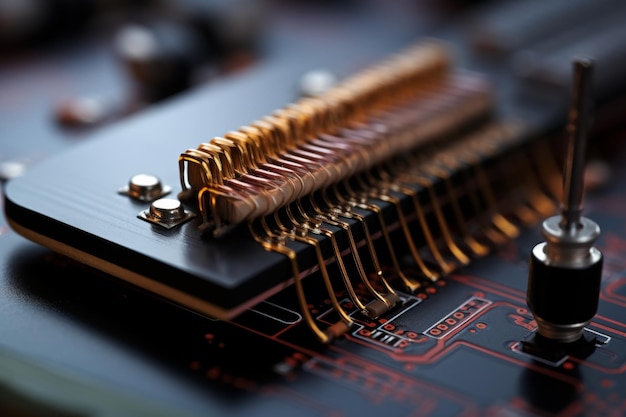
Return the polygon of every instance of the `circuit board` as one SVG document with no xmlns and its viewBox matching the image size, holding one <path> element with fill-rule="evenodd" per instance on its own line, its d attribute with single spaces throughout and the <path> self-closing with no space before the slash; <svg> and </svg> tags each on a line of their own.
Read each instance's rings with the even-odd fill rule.
<svg viewBox="0 0 626 417">
<path fill-rule="evenodd" d="M 0 160 L 28 161 L 25 173 L 3 182 L 5 218 L 0 219 L 0 260 L 2 267 L 0 411 L 7 415 L 85 415 L 94 416 L 181 415 L 247 415 L 360 416 L 390 413 L 399 416 L 543 416 L 626 415 L 626 263 L 620 253 L 626 246 L 626 177 L 622 98 L 626 85 L 620 79 L 626 37 L 618 23 L 626 11 L 610 0 L 594 6 L 594 20 L 587 1 L 549 6 L 530 1 L 526 7 L 487 2 L 478 6 L 447 3 L 445 7 L 378 2 L 332 6 L 273 7 L 264 52 L 253 64 L 97 129 L 77 132 L 31 125 L 11 116 L 11 102 L 2 118 L 10 144 L 0 151 Z M 178 155 L 210 137 L 228 132 L 297 99 L 302 74 L 321 67 L 342 78 L 423 39 L 440 41 L 448 47 L 461 76 L 485 78 L 493 87 L 493 106 L 486 126 L 514 120 L 522 139 L 480 161 L 499 201 L 491 209 L 508 218 L 510 234 L 495 238 L 493 225 L 477 222 L 482 242 L 468 248 L 488 247 L 488 252 L 464 262 L 459 254 L 442 261 L 429 242 L 415 238 L 427 266 L 415 265 L 398 225 L 389 228 L 399 260 L 383 256 L 382 271 L 391 284 L 415 276 L 416 287 L 393 286 L 399 301 L 383 313 L 369 318 L 353 301 L 370 295 L 365 285 L 354 285 L 355 295 L 340 285 L 342 272 L 333 261 L 326 262 L 336 291 L 329 297 L 320 263 L 298 244 L 300 265 L 310 271 L 302 282 L 309 312 L 318 327 L 332 327 L 346 311 L 353 325 L 339 337 L 322 344 L 306 323 L 300 298 L 285 257 L 256 243 L 246 228 L 233 228 L 220 238 L 200 235 L 201 214 L 167 232 L 136 217 L 146 205 L 118 192 L 134 174 L 155 173 L 176 192 L 180 191 Z M 559 209 L 550 186 L 559 180 L 572 52 L 597 55 L 596 112 L 589 150 L 591 182 L 584 200 L 584 214 L 598 223 L 602 231 L 596 246 L 605 256 L 599 310 L 583 332 L 588 343 L 556 349 L 532 349 L 537 326 L 526 300 L 529 259 L 533 246 L 541 240 L 540 222 Z M 425 221 L 440 233 L 444 229 L 433 198 L 424 207 Z M 424 273 L 453 259 L 457 267 L 433 278 Z M 205 293 L 206 303 L 189 302 L 186 296 Z M 470 198 L 462 194 L 458 201 L 467 215 Z M 337 231 L 338 243 L 344 247 L 349 239 Z M 102 55 L 91 62 L 102 70 Z M 433 192 L 445 199 L 441 184 Z M 581 28 L 583 16 L 593 22 Z M 327 259 L 332 248 L 321 247 Z"/>
</svg>

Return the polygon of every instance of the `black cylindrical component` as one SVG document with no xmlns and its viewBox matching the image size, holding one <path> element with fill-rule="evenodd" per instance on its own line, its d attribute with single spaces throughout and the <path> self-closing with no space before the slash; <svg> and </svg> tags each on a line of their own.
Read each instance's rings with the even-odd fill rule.
<svg viewBox="0 0 626 417">
<path fill-rule="evenodd" d="M 570 325 L 589 322 L 597 312 L 602 272 L 602 256 L 598 261 L 582 267 L 570 267 L 549 265 L 536 257 L 534 251 L 531 255 L 527 299 L 528 306 L 535 315 L 543 320 L 556 325 Z"/>
</svg>

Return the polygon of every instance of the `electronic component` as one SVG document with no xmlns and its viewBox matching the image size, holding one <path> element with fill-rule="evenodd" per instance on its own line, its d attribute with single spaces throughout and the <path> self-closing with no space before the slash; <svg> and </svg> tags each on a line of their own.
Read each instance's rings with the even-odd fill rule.
<svg viewBox="0 0 626 417">
<path fill-rule="evenodd" d="M 111 80 L 92 69 L 92 83 L 81 82 L 87 58 L 99 50 L 90 44 L 65 53 L 61 63 L 52 51 L 44 58 L 57 76 L 71 64 L 67 81 L 25 82 L 48 72 L 40 60 L 20 60 L 21 77 L 4 77 L 9 86 L 5 100 L 3 161 L 28 161 L 28 170 L 2 184 L 8 223 L 0 221 L 0 298 L 3 344 L 36 363 L 58 364 L 60 373 L 69 378 L 91 375 L 99 386 L 130 388 L 132 398 L 160 398 L 178 411 L 163 407 L 163 413 L 235 416 L 315 415 L 546 416 L 620 414 L 626 410 L 626 336 L 624 332 L 626 196 L 623 135 L 624 106 L 598 99 L 588 154 L 611 169 L 595 172 L 596 188 L 587 187 L 586 208 L 604 231 L 597 244 L 605 258 L 599 310 L 576 343 L 554 342 L 540 335 L 525 301 L 528 256 L 537 224 L 557 211 L 561 192 L 560 141 L 568 96 L 522 83 L 502 55 L 484 58 L 469 48 L 470 35 L 458 27 L 475 3 L 452 2 L 388 2 L 377 0 L 370 2 L 341 2 L 341 10 L 327 2 L 272 2 L 262 56 L 244 71 L 216 74 L 208 85 L 125 119 L 76 144 L 75 137 L 88 132 L 55 128 L 52 135 L 35 123 L 38 105 L 14 113 L 13 104 L 41 103 L 52 84 L 65 93 L 89 87 L 112 92 Z M 425 31 L 456 52 L 436 80 L 449 81 L 446 88 L 429 90 L 425 81 L 404 104 L 382 90 L 364 97 L 354 88 L 354 106 L 331 106 L 380 122 L 380 130 L 366 130 L 373 122 L 304 137 L 283 135 L 311 125 L 295 116 L 303 103 L 328 103 L 326 93 L 376 61 Z M 228 197 L 209 193 L 222 186 L 206 180 L 201 163 L 186 161 L 189 199 L 175 200 L 181 190 L 178 155 L 201 142 L 213 160 L 209 166 L 231 188 L 245 181 L 270 214 L 216 227 L 214 214 L 228 221 Z M 20 368 L 7 379 L 22 413 L 24 397 L 56 406 L 77 403 L 76 413 L 124 415 L 124 403 L 41 388 Z M 545 14 L 547 3 L 526 32 L 536 40 L 552 38 L 572 21 Z M 241 148 L 257 121 L 275 122 L 289 120 L 258 148 Z M 315 68 L 329 70 L 338 82 L 302 91 L 302 75 Z M 137 218 L 138 213 L 155 213 L 157 220 L 178 217 L 181 207 L 197 216 L 170 229 Z M 358 152 L 360 144 L 398 144 L 404 135 L 407 147 L 396 153 Z M 463 109 L 476 111 L 473 99 L 484 107 L 454 130 L 447 123 Z M 157 176 L 162 188 L 172 185 L 171 200 L 152 199 Z M 367 103 L 372 96 L 391 106 L 372 113 Z M 382 159 L 344 176 L 357 160 Z M 299 146 L 281 148 L 276 155 L 264 152 L 295 138 Z M 434 125 L 441 131 L 416 141 L 414 135 Z M 300 190 L 301 196 L 283 206 L 278 196 L 285 199 Z M 436 22 L 430 8 L 445 5 L 447 12 L 436 15 Z M 51 156 L 51 147 L 74 148 Z M 328 145 L 350 145 L 353 154 Z M 14 230 L 54 251 L 24 240 Z M 557 2 L 579 10 L 580 2 Z M 316 99 L 289 104 L 305 95 Z"/>
<path fill-rule="evenodd" d="M 151 203 L 150 208 L 139 213 L 138 216 L 139 218 L 160 226 L 169 229 L 179 225 L 195 216 L 194 214 L 185 210 L 179 200 L 170 198 L 161 198 Z"/>
<path fill-rule="evenodd" d="M 118 192 L 129 196 L 140 201 L 149 202 L 166 195 L 171 192 L 171 187 L 167 185 L 163 185 L 159 178 L 150 174 L 137 174 L 130 178 L 128 185 L 120 188 Z"/>
<path fill-rule="evenodd" d="M 519 224 L 537 221 L 548 197 L 530 183 L 536 175 L 529 165 L 493 161 L 504 158 L 520 159 L 511 151 L 533 145 L 527 121 L 493 118 L 493 89 L 487 78 L 475 72 L 453 68 L 447 43 L 433 39 L 425 39 L 345 79 L 317 97 L 304 97 L 282 108 L 268 102 L 274 109 L 255 121 L 263 112 L 236 113 L 235 121 L 223 120 L 224 135 L 180 154 L 176 140 L 156 148 L 140 136 L 116 136 L 128 157 L 115 159 L 120 173 L 157 172 L 163 184 L 182 183 L 176 209 L 151 205 L 141 194 L 155 179 L 135 178 L 119 194 L 119 177 L 79 184 L 107 168 L 92 156 L 119 149 L 110 142 L 93 142 L 89 157 L 61 156 L 58 182 L 87 193 L 106 194 L 81 200 L 67 218 L 61 210 L 48 231 L 52 241 L 30 228 L 27 213 L 43 211 L 28 184 L 46 164 L 38 165 L 33 173 L 8 186 L 6 208 L 14 228 L 34 240 L 50 243 L 55 249 L 191 309 L 215 318 L 231 319 L 301 278 L 316 276 L 329 295 L 339 319 L 318 331 L 307 311 L 306 291 L 298 292 L 302 313 L 321 340 L 330 341 L 348 330 L 353 320 L 335 297 L 335 291 L 345 291 L 359 314 L 371 318 L 381 317 L 400 303 L 398 291 L 415 292 L 426 283 L 435 281 L 519 234 Z M 271 97 L 282 91 L 283 102 L 294 96 L 290 85 L 260 81 L 259 88 L 271 85 Z M 209 112 L 228 106 L 241 106 L 238 97 L 219 96 Z M 110 242 L 115 250 L 100 251 L 104 246 L 85 243 L 98 234 L 98 242 Z M 178 224 L 183 211 L 198 215 Z M 413 274 L 403 272 L 407 263 L 417 268 Z M 179 155 L 178 171 L 170 159 L 172 154 Z M 391 273 L 383 273 L 383 264 L 391 265 Z M 157 221 L 153 228 L 139 219 Z M 64 195 L 79 195 L 79 191 L 63 191 Z M 303 71 L 296 71 L 293 80 L 298 81 Z M 169 134 L 179 136 L 178 126 Z M 516 204 L 503 204 L 514 197 Z M 253 123 L 242 124 L 244 116 Z M 75 205 L 71 198 L 63 204 Z M 77 169 L 87 175 L 76 176 Z"/>
<path fill-rule="evenodd" d="M 332 72 L 321 69 L 311 70 L 302 75 L 300 82 L 300 95 L 307 97 L 314 97 L 319 95 L 336 85 L 337 81 L 336 77 Z"/>
<path fill-rule="evenodd" d="M 574 61 L 574 79 L 572 100 L 567 128 L 569 141 L 564 171 L 564 191 L 561 215 L 550 217 L 542 223 L 542 231 L 547 242 L 538 244 L 532 251 L 529 276 L 527 302 L 537 322 L 539 333 L 549 339 L 562 342 L 574 342 L 582 336 L 583 330 L 597 312 L 602 272 L 603 257 L 600 251 L 593 246 L 600 233 L 600 227 L 590 219 L 581 216 L 582 210 L 584 165 L 587 135 L 590 120 L 589 107 L 592 95 L 591 89 L 593 62 L 582 58 Z"/>
<path fill-rule="evenodd" d="M 531 0 L 523 2 L 506 1 L 502 2 L 486 2 L 473 18 L 471 36 L 472 42 L 477 49 L 484 52 L 503 54 L 521 50 L 540 41 L 551 40 L 565 32 L 569 32 L 589 25 L 598 15 L 602 16 L 621 12 L 619 0 L 600 0 L 591 2 L 587 0 L 555 0 L 548 2 L 537 0 Z"/>
<path fill-rule="evenodd" d="M 450 72 L 448 52 L 441 43 L 425 41 L 403 51 L 385 62 L 355 75 L 313 99 L 304 98 L 264 118 L 187 151 L 179 157 L 183 198 L 196 197 L 205 223 L 203 227 L 221 233 L 224 226 L 243 222 L 267 215 L 313 192 L 330 187 L 353 175 L 358 175 L 392 157 L 428 144 L 485 117 L 491 108 L 491 92 L 488 84 L 482 77 L 468 74 L 459 75 Z"/>
<path fill-rule="evenodd" d="M 115 49 L 121 60 L 138 87 L 139 92 L 138 99 L 150 103 L 164 99 L 188 89 L 194 82 L 195 69 L 210 58 L 210 48 L 197 32 L 182 22 L 164 20 L 150 23 L 130 23 L 124 26 L 117 32 L 115 42 Z"/>
</svg>

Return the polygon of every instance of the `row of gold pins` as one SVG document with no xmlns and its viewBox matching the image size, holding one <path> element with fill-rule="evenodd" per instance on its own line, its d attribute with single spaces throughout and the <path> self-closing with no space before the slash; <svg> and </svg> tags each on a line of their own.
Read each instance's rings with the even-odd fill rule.
<svg viewBox="0 0 626 417">
<path fill-rule="evenodd" d="M 450 146 L 427 153 L 408 156 L 394 161 L 403 163 L 383 164 L 359 175 L 355 183 L 354 178 L 308 197 L 308 209 L 299 201 L 282 209 L 271 216 L 259 218 L 249 223 L 252 235 L 267 250 L 285 255 L 289 259 L 299 301 L 305 322 L 321 342 L 327 343 L 349 330 L 355 322 L 341 306 L 327 268 L 328 260 L 324 258 L 317 235 L 326 236 L 330 241 L 345 289 L 354 305 L 367 317 L 376 318 L 399 303 L 400 297 L 384 274 L 377 256 L 375 243 L 364 216 L 358 214 L 353 208 L 369 211 L 376 215 L 383 241 L 403 290 L 413 293 L 420 288 L 420 278 L 406 276 L 397 258 L 397 243 L 390 239 L 391 226 L 385 222 L 380 201 L 389 202 L 394 206 L 401 234 L 413 260 L 420 270 L 423 279 L 435 280 L 476 257 L 486 256 L 491 246 L 480 241 L 469 230 L 468 223 L 459 204 L 461 196 L 452 183 L 452 175 L 462 169 L 468 174 L 467 181 L 475 182 L 474 187 L 465 187 L 464 191 L 473 203 L 475 213 L 483 213 L 480 235 L 496 246 L 519 235 L 519 227 L 502 210 L 498 196 L 480 162 L 488 158 L 497 158 L 498 149 L 508 144 L 517 145 L 525 138 L 522 125 L 507 122 L 493 125 L 462 139 Z M 331 303 L 341 320 L 322 331 L 311 314 L 301 280 L 303 272 L 299 266 L 297 253 L 287 245 L 290 240 L 314 246 L 318 267 Z M 515 167 L 509 163 L 508 167 L 523 173 L 525 181 L 512 185 L 516 189 L 528 187 L 534 191 L 523 204 L 534 209 L 536 222 L 543 217 L 545 212 L 556 210 L 553 196 L 546 193 L 544 185 L 537 183 L 538 175 L 524 154 L 519 152 L 513 155 L 515 162 L 525 158 L 527 163 Z M 329 226 L 341 227 L 348 237 L 350 257 L 355 264 L 361 282 L 371 295 L 371 300 L 360 300 L 345 265 L 345 256 Z M 428 267 L 421 256 L 411 230 L 409 217 L 400 206 L 400 200 L 391 191 L 411 198 L 416 223 L 439 270 Z M 417 195 L 418 189 L 425 189 L 444 245 L 443 251 L 436 241 Z M 374 271 L 366 272 L 348 221 L 355 219 L 362 228 L 368 256 Z M 447 194 L 446 199 L 453 213 L 453 219 L 446 218 L 433 184 L 442 180 Z M 555 172 L 541 172 L 550 178 L 559 173 Z M 518 220 L 528 221 L 528 216 L 519 216 Z M 448 261 L 446 255 L 452 255 L 453 262 Z M 546 160 L 545 167 L 553 166 Z M 544 159 L 551 157 L 542 153 Z"/>
<path fill-rule="evenodd" d="M 273 158 L 299 145 L 310 138 L 333 132 L 364 120 L 376 110 L 398 104 L 415 95 L 415 91 L 446 74 L 450 65 L 448 51 L 443 44 L 433 41 L 422 41 L 385 61 L 354 75 L 319 97 L 302 99 L 281 109 L 266 117 L 240 129 L 202 144 L 196 149 L 188 150 L 180 156 L 182 196 L 198 191 L 205 185 L 222 184 L 225 178 L 230 178 L 254 168 L 269 158 Z M 189 173 L 183 168 L 186 163 L 190 163 Z"/>
<path fill-rule="evenodd" d="M 378 112 L 365 121 L 334 129 L 334 134 L 327 133 L 315 135 L 308 133 L 314 122 L 306 116 L 306 108 L 293 106 L 288 113 L 283 113 L 226 134 L 181 155 L 181 176 L 186 176 L 184 189 L 197 190 L 200 208 L 205 224 L 213 226 L 219 233 L 223 225 L 236 224 L 268 214 L 287 204 L 380 163 L 397 154 L 411 151 L 416 147 L 445 136 L 488 114 L 491 108 L 491 96 L 489 87 L 480 76 L 452 74 L 423 89 L 421 94 L 413 100 L 383 112 Z M 274 151 L 273 143 L 295 141 L 283 152 Z M 274 131 L 268 125 L 283 129 L 280 139 L 272 141 Z M 258 150 L 262 143 L 270 144 L 264 153 Z"/>
</svg>

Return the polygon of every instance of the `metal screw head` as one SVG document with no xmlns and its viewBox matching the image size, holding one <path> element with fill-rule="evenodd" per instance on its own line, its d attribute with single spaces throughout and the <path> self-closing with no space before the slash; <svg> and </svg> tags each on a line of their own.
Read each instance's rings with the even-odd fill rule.
<svg viewBox="0 0 626 417">
<path fill-rule="evenodd" d="M 182 203 L 178 200 L 169 198 L 163 198 L 155 200 L 151 205 L 149 209 L 143 211 L 138 214 L 139 218 L 168 229 L 170 229 L 194 217 L 196 215 L 183 209 Z"/>
<path fill-rule="evenodd" d="M 161 221 L 166 222 L 173 222 L 179 220 L 185 216 L 185 213 L 181 203 L 177 200 L 168 198 L 164 198 L 157 200 L 151 204 L 149 211 L 150 216 Z"/>
<path fill-rule="evenodd" d="M 137 200 L 144 202 L 154 201 L 156 199 L 164 196 L 171 192 L 171 187 L 162 185 L 162 184 L 158 177 L 148 174 L 138 174 L 130 178 L 128 185 L 119 189 L 119 193 L 129 196 Z"/>
</svg>

